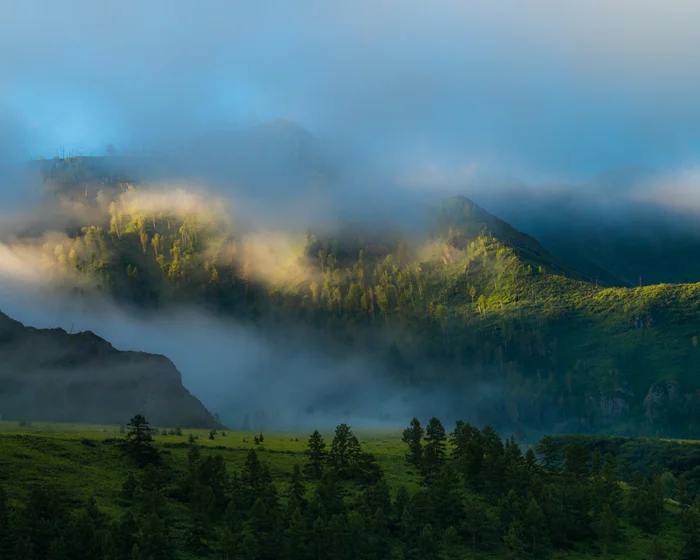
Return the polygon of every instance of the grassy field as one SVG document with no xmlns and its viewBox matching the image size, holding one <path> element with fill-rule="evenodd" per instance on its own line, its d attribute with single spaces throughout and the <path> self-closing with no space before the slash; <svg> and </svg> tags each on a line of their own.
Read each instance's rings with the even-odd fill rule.
<svg viewBox="0 0 700 560">
<path fill-rule="evenodd" d="M 82 501 L 93 495 L 101 509 L 115 518 L 124 512 L 124 505 L 119 496 L 123 483 L 133 466 L 118 444 L 124 437 L 119 426 L 35 423 L 22 427 L 16 422 L 0 422 L 0 484 L 5 487 L 12 501 L 23 501 L 34 486 L 51 486 L 66 492 Z M 229 471 L 239 470 L 248 451 L 254 447 L 259 453 L 261 460 L 269 465 L 277 485 L 283 489 L 295 464 L 305 463 L 305 450 L 309 434 L 285 432 L 264 433 L 264 443 L 257 445 L 252 441 L 256 433 L 235 431 L 219 432 L 212 441 L 208 431 L 184 429 L 181 435 L 156 435 L 154 439 L 167 464 L 179 469 L 185 469 L 190 435 L 195 436 L 203 454 L 221 453 Z M 393 494 L 403 483 L 411 493 L 419 488 L 418 475 L 407 469 L 404 459 L 405 450 L 400 431 L 379 431 L 357 430 L 364 449 L 374 454 L 384 471 Z M 651 537 L 638 529 L 624 524 L 624 545 L 608 558 L 648 559 Z M 671 500 L 666 500 L 667 518 L 659 534 L 669 558 L 677 557 L 681 540 L 678 505 Z M 595 548 L 582 545 L 571 551 L 553 553 L 550 557 L 569 560 L 600 557 Z M 332 432 L 322 434 L 328 443 L 332 438 Z M 502 557 L 480 554 L 480 558 L 498 558 Z"/>
<path fill-rule="evenodd" d="M 93 495 L 101 507 L 113 515 L 120 511 L 118 495 L 132 465 L 121 449 L 114 445 L 114 438 L 124 438 L 119 426 L 43 423 L 33 423 L 22 428 L 17 422 L 2 421 L 0 425 L 0 483 L 6 487 L 11 498 L 22 498 L 35 486 L 53 484 L 82 499 Z M 221 453 L 230 471 L 240 469 L 249 450 L 253 448 L 260 453 L 261 460 L 268 463 L 276 480 L 286 480 L 296 463 L 303 464 L 306 459 L 304 455 L 309 435 L 305 433 L 264 433 L 264 443 L 255 445 L 255 432 L 227 431 L 217 433 L 214 440 L 210 440 L 208 430 L 184 429 L 181 435 L 154 435 L 156 446 L 170 464 L 185 465 L 190 435 L 196 436 L 203 453 Z M 418 478 L 407 474 L 404 460 L 405 448 L 399 431 L 367 431 L 357 430 L 356 434 L 367 451 L 375 454 L 393 491 L 403 484 L 410 490 L 418 487 Z M 330 443 L 333 433 L 322 433 L 325 440 Z"/>
</svg>

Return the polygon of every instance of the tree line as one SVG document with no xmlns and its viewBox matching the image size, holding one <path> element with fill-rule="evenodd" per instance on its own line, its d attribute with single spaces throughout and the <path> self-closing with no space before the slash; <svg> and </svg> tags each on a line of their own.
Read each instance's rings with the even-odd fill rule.
<svg viewBox="0 0 700 560">
<path fill-rule="evenodd" d="M 295 464 L 290 474 L 276 475 L 255 449 L 249 450 L 241 469 L 230 471 L 222 455 L 208 453 L 191 441 L 185 464 L 175 464 L 160 453 L 153 441 L 151 427 L 143 416 L 133 417 L 122 443 L 133 464 L 119 496 L 123 514 L 114 518 L 99 510 L 93 498 L 82 504 L 54 488 L 39 486 L 31 491 L 25 503 L 10 503 L 5 492 L 0 490 L 0 558 L 12 560 L 171 560 L 185 553 L 191 557 L 262 560 L 388 560 L 452 560 L 496 554 L 508 558 L 546 558 L 555 551 L 583 546 L 602 558 L 626 548 L 625 526 L 634 526 L 649 535 L 648 559 L 668 558 L 672 550 L 658 535 L 666 528 L 679 526 L 681 541 L 680 559 L 691 560 L 700 557 L 700 498 L 693 501 L 681 476 L 677 494 L 680 516 L 667 511 L 659 477 L 650 480 L 637 473 L 626 488 L 615 477 L 614 458 L 576 443 L 564 444 L 548 436 L 524 453 L 512 438 L 504 439 L 490 426 L 479 428 L 460 421 L 449 434 L 437 418 L 431 418 L 425 427 L 415 418 L 401 435 L 407 449 L 400 484 L 392 486 L 373 454 L 367 453 L 349 425 L 338 425 L 329 444 L 317 430 L 310 435 L 303 460 Z"/>
</svg>

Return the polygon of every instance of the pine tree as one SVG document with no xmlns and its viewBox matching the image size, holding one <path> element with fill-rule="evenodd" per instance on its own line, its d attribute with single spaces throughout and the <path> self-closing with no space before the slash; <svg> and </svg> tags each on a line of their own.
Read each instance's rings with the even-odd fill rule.
<svg viewBox="0 0 700 560">
<path fill-rule="evenodd" d="M 149 423 L 143 415 L 139 414 L 133 416 L 127 425 L 128 431 L 126 435 L 127 447 L 131 455 L 139 464 L 143 465 L 156 462 L 159 458 L 158 453 L 153 444 L 152 429 L 149 425 Z"/>
<path fill-rule="evenodd" d="M 122 487 L 122 497 L 125 499 L 130 501 L 133 500 L 138 488 L 138 482 L 136 478 L 132 472 L 130 472 Z"/>
<path fill-rule="evenodd" d="M 409 451 L 406 457 L 407 462 L 417 468 L 420 468 L 422 464 L 423 452 L 423 446 L 422 442 L 424 434 L 424 430 L 421 425 L 419 420 L 414 417 L 411 421 L 410 426 L 403 431 L 402 441 L 408 445 Z"/>
<path fill-rule="evenodd" d="M 344 500 L 344 491 L 339 478 L 335 471 L 325 471 L 316 487 L 315 492 L 319 499 L 325 513 L 330 516 L 343 513 L 345 509 Z"/>
<path fill-rule="evenodd" d="M 347 424 L 340 424 L 336 428 L 329 455 L 329 461 L 331 465 L 341 477 L 347 477 L 351 475 L 359 454 L 361 451 L 359 441 Z"/>
<path fill-rule="evenodd" d="M 544 546 L 547 533 L 547 524 L 543 513 L 538 503 L 533 496 L 530 500 L 524 514 L 523 524 L 525 533 L 529 540 L 528 546 L 534 555 Z"/>
<path fill-rule="evenodd" d="M 570 444 L 565 446 L 564 451 L 564 467 L 565 471 L 570 473 L 577 477 L 581 478 L 587 476 L 589 468 L 590 454 L 585 446 L 578 444 Z"/>
<path fill-rule="evenodd" d="M 446 444 L 447 438 L 445 430 L 439 419 L 433 417 L 430 420 L 426 429 L 426 445 L 424 446 L 423 471 L 424 483 L 428 485 L 434 481 L 446 459 Z"/>
<path fill-rule="evenodd" d="M 476 427 L 460 421 L 457 425 L 452 435 L 452 440 L 455 447 L 453 457 L 457 464 L 460 471 L 463 475 L 466 483 L 472 489 L 477 490 L 481 487 L 482 479 L 482 470 L 485 452 L 485 442 L 482 432 Z"/>
<path fill-rule="evenodd" d="M 289 489 L 289 500 L 293 500 L 299 508 L 304 509 L 306 505 L 306 488 L 303 482 L 301 469 L 299 465 L 295 463 L 291 477 Z"/>
<path fill-rule="evenodd" d="M 293 513 L 286 530 L 284 534 L 284 558 L 291 560 L 307 560 L 309 551 L 309 532 L 306 520 L 299 509 L 297 508 Z"/>
<path fill-rule="evenodd" d="M 552 472 L 558 469 L 560 465 L 560 446 L 556 440 L 551 436 L 545 435 L 536 446 L 536 452 L 543 466 L 547 471 Z"/>
<path fill-rule="evenodd" d="M 326 445 L 323 438 L 318 430 L 315 430 L 309 438 L 308 447 L 306 453 L 308 457 L 308 470 L 313 477 L 320 478 L 327 460 Z"/>
</svg>

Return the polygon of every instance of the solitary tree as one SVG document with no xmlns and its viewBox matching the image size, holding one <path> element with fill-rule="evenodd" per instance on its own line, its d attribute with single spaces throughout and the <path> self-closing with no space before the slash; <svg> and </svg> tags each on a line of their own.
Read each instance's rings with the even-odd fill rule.
<svg viewBox="0 0 700 560">
<path fill-rule="evenodd" d="M 152 429 L 145 417 L 140 413 L 131 418 L 127 426 L 128 431 L 126 437 L 128 449 L 131 455 L 138 461 L 143 464 L 155 461 L 158 456 L 157 452 L 153 444 Z"/>
</svg>

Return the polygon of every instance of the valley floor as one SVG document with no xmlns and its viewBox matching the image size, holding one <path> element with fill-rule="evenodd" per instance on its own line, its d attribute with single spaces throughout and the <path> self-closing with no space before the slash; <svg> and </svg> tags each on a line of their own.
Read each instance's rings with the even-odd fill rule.
<svg viewBox="0 0 700 560">
<path fill-rule="evenodd" d="M 5 489 L 11 505 L 21 506 L 29 497 L 32 490 L 39 487 L 58 488 L 83 503 L 94 497 L 99 509 L 113 519 L 123 516 L 129 507 L 122 498 L 124 483 L 135 468 L 120 446 L 125 436 L 123 428 L 116 426 L 38 423 L 20 426 L 17 422 L 0 422 L 0 486 Z M 236 431 L 218 431 L 211 440 L 209 431 L 184 429 L 181 435 L 154 435 L 155 445 L 167 465 L 181 472 L 186 472 L 189 452 L 193 445 L 198 446 L 202 457 L 218 454 L 222 456 L 228 472 L 240 472 L 251 449 L 258 452 L 261 463 L 269 467 L 274 482 L 284 497 L 295 465 L 303 466 L 308 461 L 305 453 L 310 437 L 305 433 L 265 433 L 263 444 L 253 443 L 257 433 Z M 406 448 L 400 431 L 381 431 L 357 430 L 363 451 L 372 453 L 383 470 L 393 501 L 399 487 L 405 486 L 411 495 L 421 488 L 420 474 L 406 464 Z M 626 559 L 657 558 L 650 555 L 652 536 L 625 521 L 621 525 L 623 544 L 604 557 Z M 668 559 L 680 558 L 682 537 L 679 506 L 673 500 L 665 499 L 665 519 L 657 535 Z M 598 543 L 584 541 L 567 551 L 550 550 L 546 557 L 565 560 L 603 558 Z M 187 518 L 182 505 L 169 500 L 174 538 L 185 540 Z M 498 547 L 478 552 L 477 558 L 513 558 L 512 553 Z M 177 552 L 176 558 L 200 558 L 187 552 Z M 472 549 L 465 547 L 461 557 L 472 557 Z M 323 433 L 327 443 L 333 438 L 333 433 Z M 391 557 L 402 558 L 395 549 Z"/>
</svg>

